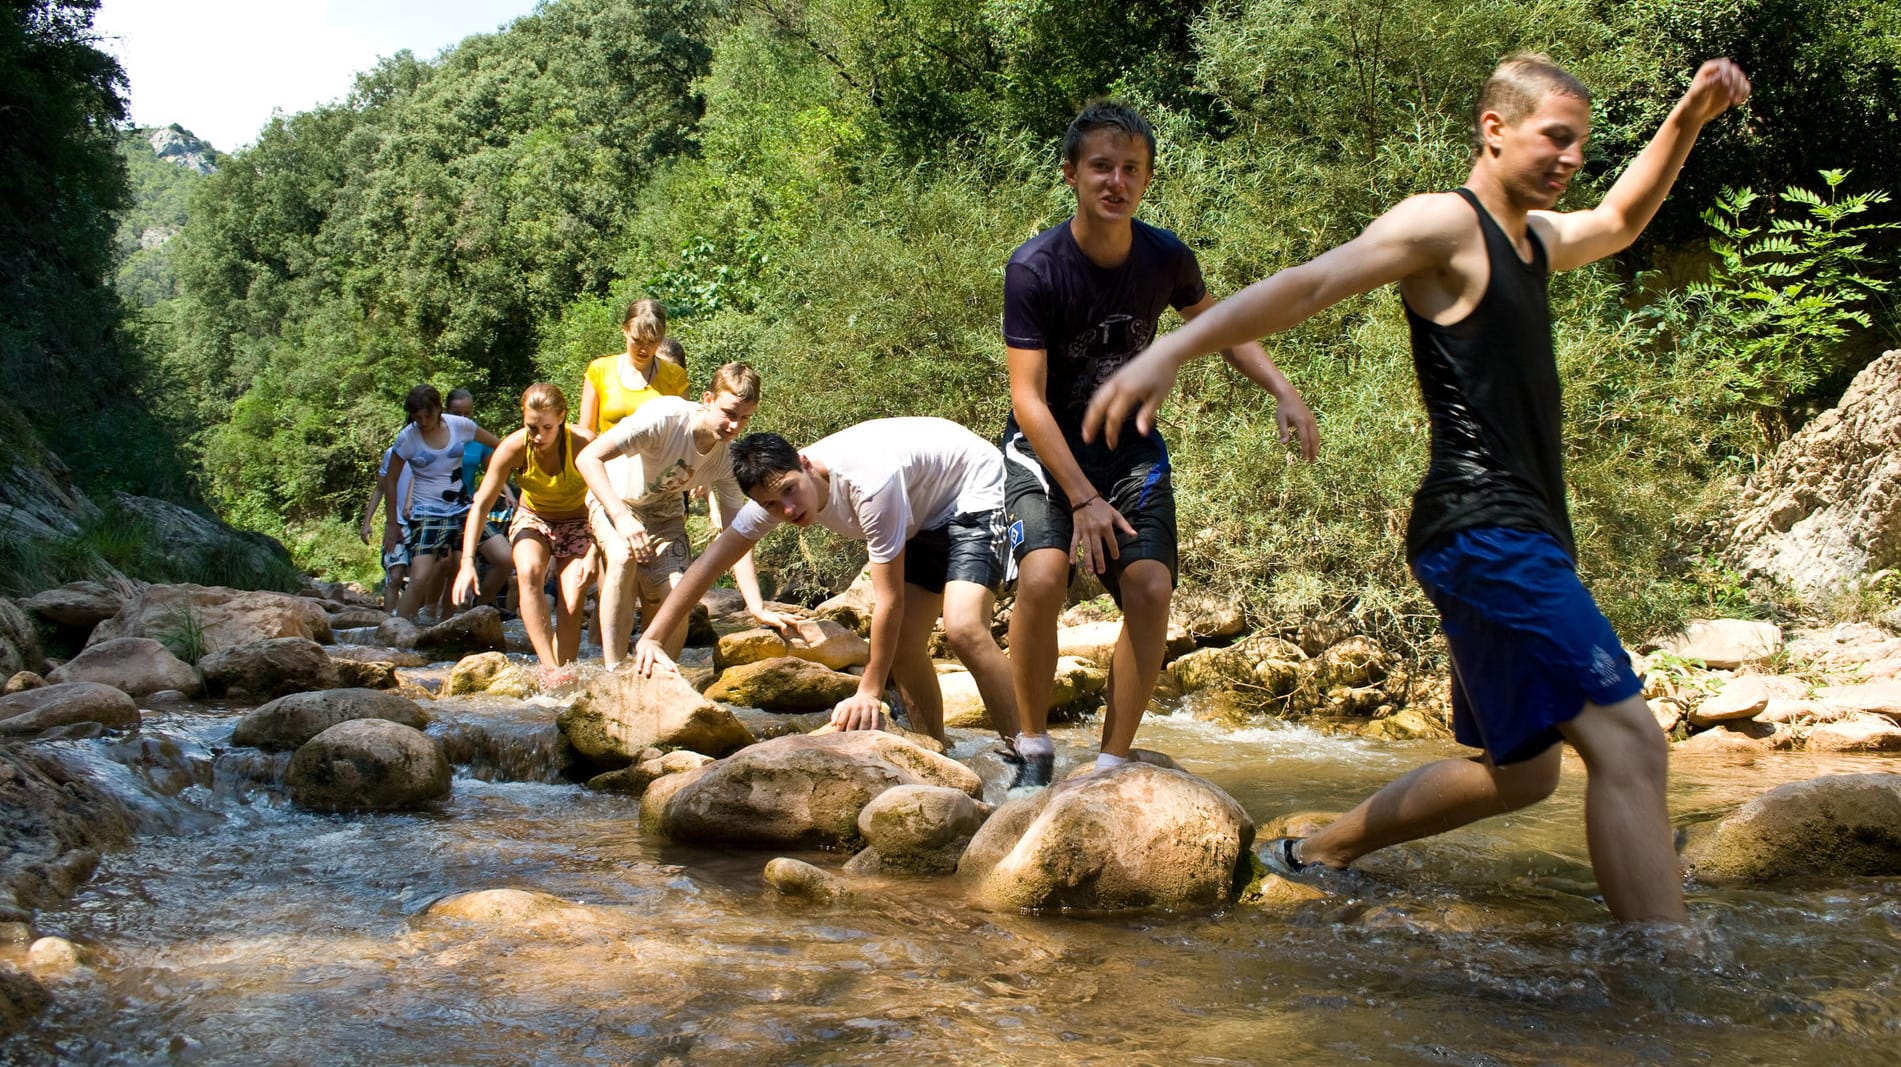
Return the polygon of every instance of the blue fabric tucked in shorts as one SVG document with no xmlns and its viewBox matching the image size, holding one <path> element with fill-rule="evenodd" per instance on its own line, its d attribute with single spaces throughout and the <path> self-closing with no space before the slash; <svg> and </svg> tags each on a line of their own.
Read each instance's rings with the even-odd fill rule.
<svg viewBox="0 0 1901 1067">
<path fill-rule="evenodd" d="M 1412 573 L 1438 609 L 1453 661 L 1454 731 L 1460 743 L 1484 749 L 1498 766 L 1531 759 L 1562 739 L 1558 726 L 1578 716 L 1586 702 L 1608 706 L 1640 692 L 1643 687 L 1615 633 L 1579 580 L 1572 560 L 1549 533 L 1481 526 L 1459 532 L 1441 546 L 1417 557 Z"/>
</svg>

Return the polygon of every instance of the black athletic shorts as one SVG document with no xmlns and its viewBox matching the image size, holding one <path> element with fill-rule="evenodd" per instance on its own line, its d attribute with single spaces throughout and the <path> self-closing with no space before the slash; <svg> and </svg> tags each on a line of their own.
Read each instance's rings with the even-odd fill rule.
<svg viewBox="0 0 1901 1067">
<path fill-rule="evenodd" d="M 1097 460 L 1080 464 L 1087 479 L 1136 530 L 1133 536 L 1117 533 L 1119 556 L 1111 560 L 1101 581 L 1119 605 L 1121 601 L 1120 573 L 1136 560 L 1156 560 L 1168 567 L 1172 583 L 1178 580 L 1177 526 L 1169 458 L 1159 433 L 1123 442 L 1118 449 Z M 1019 563 L 1029 552 L 1050 547 L 1071 553 L 1073 532 L 1072 502 L 1045 469 L 1020 432 L 1009 434 L 1004 443 L 1006 474 L 1006 506 L 1011 522 L 1009 529 L 1012 552 Z"/>
<path fill-rule="evenodd" d="M 904 581 L 933 593 L 941 593 L 949 581 L 975 582 L 996 593 L 1003 584 L 1007 569 L 1004 511 L 998 509 L 994 511 L 958 514 L 945 525 L 921 531 L 905 543 Z"/>
</svg>

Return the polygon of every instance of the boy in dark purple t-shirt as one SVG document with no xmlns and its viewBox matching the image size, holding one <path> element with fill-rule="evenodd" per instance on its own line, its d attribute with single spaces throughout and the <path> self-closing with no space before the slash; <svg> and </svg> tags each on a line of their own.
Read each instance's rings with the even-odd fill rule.
<svg viewBox="0 0 1901 1067">
<path fill-rule="evenodd" d="M 1045 730 L 1057 654 L 1056 625 L 1065 600 L 1072 552 L 1102 579 L 1125 615 L 1113 655 L 1099 768 L 1124 762 L 1162 665 L 1169 606 L 1176 575 L 1176 528 L 1168 455 L 1159 433 L 1125 435 L 1120 449 L 1082 441 L 1082 416 L 1099 385 L 1152 342 L 1163 310 L 1172 306 L 1187 320 L 1212 305 L 1193 254 L 1175 235 L 1133 219 L 1152 173 L 1155 137 L 1145 120 L 1122 105 L 1099 101 L 1080 113 L 1065 137 L 1063 175 L 1078 197 L 1074 216 L 1017 248 L 1006 267 L 1004 329 L 1013 405 L 1003 433 L 1013 551 L 1020 571 L 1010 630 L 1012 669 L 1024 727 L 1013 748 L 1022 761 L 1017 785 L 1047 785 L 1053 768 L 1053 748 Z M 1283 441 L 1297 433 L 1304 456 L 1312 460 L 1318 441 L 1311 412 L 1258 344 L 1249 342 L 1225 353 L 1231 363 L 1276 398 Z"/>
</svg>

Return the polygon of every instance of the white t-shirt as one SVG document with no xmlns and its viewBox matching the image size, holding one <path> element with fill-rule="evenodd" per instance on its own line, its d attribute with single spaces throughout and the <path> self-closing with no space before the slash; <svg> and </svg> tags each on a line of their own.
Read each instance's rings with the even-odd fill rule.
<svg viewBox="0 0 1901 1067">
<path fill-rule="evenodd" d="M 475 438 L 477 424 L 471 419 L 445 413 L 440 416 L 450 439 L 441 449 L 431 449 L 423 439 L 417 423 L 408 424 L 396 437 L 392 450 L 405 461 L 408 469 L 414 472 L 414 480 L 409 498 L 412 516 L 455 516 L 465 513 L 473 499 L 463 484 L 462 459 L 464 446 Z"/>
<path fill-rule="evenodd" d="M 699 405 L 677 397 L 661 396 L 648 400 L 603 436 L 620 454 L 605 463 L 613 486 L 637 517 L 669 518 L 683 511 L 682 493 L 702 487 L 710 488 L 724 516 L 733 516 L 748 502 L 734 479 L 726 441 L 717 442 L 707 453 L 699 453 L 694 446 L 692 422 Z"/>
<path fill-rule="evenodd" d="M 410 494 L 414 476 L 412 467 L 406 465 L 399 476 L 395 492 L 397 500 L 398 520 L 400 526 L 406 529 L 408 525 Z M 391 447 L 385 451 L 377 472 L 378 479 L 386 478 L 395 449 Z"/>
<path fill-rule="evenodd" d="M 917 532 L 943 526 L 960 514 L 992 512 L 1004 506 L 1004 465 L 997 447 L 959 424 L 941 418 L 909 417 L 873 420 L 842 430 L 801 450 L 802 455 L 822 463 L 830 472 L 830 495 L 815 521 L 849 539 L 866 541 L 871 563 L 890 563 Z M 755 541 L 783 521 L 750 501 L 733 521 L 732 528 Z"/>
</svg>

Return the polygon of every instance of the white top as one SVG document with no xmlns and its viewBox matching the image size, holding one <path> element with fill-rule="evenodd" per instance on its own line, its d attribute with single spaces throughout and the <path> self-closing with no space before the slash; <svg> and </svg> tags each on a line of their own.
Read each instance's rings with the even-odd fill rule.
<svg viewBox="0 0 1901 1067">
<path fill-rule="evenodd" d="M 440 417 L 450 439 L 442 449 L 432 449 L 426 444 L 417 425 L 412 422 L 397 434 L 392 449 L 414 473 L 414 481 L 409 498 L 412 516 L 455 516 L 465 513 L 471 502 L 471 495 L 462 483 L 462 458 L 464 446 L 475 438 L 477 425 L 472 419 L 445 413 Z"/>
<path fill-rule="evenodd" d="M 662 396 L 648 400 L 602 436 L 619 454 L 606 462 L 611 483 L 637 518 L 666 518 L 683 513 L 682 493 L 702 487 L 709 488 L 719 505 L 719 515 L 733 516 L 748 502 L 734 479 L 726 441 L 717 441 L 709 451 L 700 454 L 694 446 L 693 420 L 699 405 L 678 397 Z"/>
<path fill-rule="evenodd" d="M 407 464 L 399 476 L 396 488 L 398 518 L 399 526 L 407 528 L 410 502 L 409 498 L 414 476 L 412 468 Z M 385 450 L 376 476 L 381 479 L 386 477 L 395 449 L 392 447 Z"/>
<path fill-rule="evenodd" d="M 996 446 L 957 423 L 941 418 L 909 417 L 872 420 L 843 430 L 802 449 L 800 454 L 823 464 L 830 472 L 830 496 L 815 521 L 849 539 L 866 541 L 871 563 L 890 563 L 917 532 L 942 526 L 958 515 L 991 512 L 1004 507 L 1004 465 Z M 748 503 L 733 521 L 732 528 L 755 541 L 783 521 L 756 503 Z"/>
</svg>

